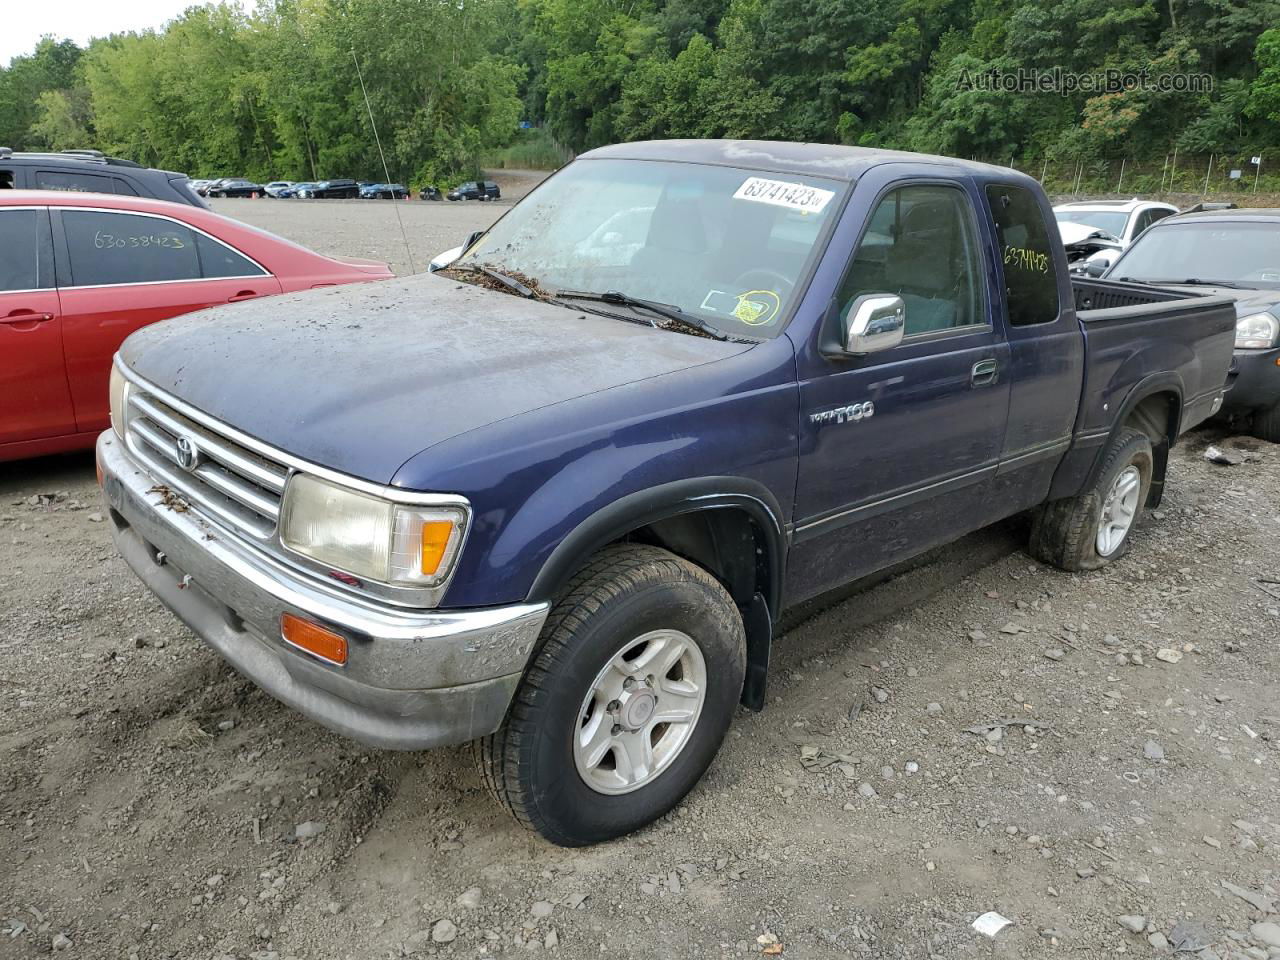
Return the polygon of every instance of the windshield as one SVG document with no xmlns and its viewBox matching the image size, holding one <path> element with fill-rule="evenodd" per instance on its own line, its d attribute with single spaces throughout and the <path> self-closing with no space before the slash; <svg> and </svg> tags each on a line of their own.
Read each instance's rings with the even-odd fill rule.
<svg viewBox="0 0 1280 960">
<path fill-rule="evenodd" d="M 1203 222 L 1185 221 L 1152 227 L 1120 258 L 1109 273 L 1109 277 L 1145 280 L 1176 281 L 1191 279 L 1228 281 L 1262 289 L 1280 289 L 1280 222 Z"/>
<path fill-rule="evenodd" d="M 589 159 L 576 161 L 539 187 L 490 229 L 454 266 L 481 265 L 521 279 L 553 297 L 560 291 L 615 292 L 676 307 L 685 314 L 728 335 L 758 338 L 778 335 L 828 220 L 834 216 L 845 183 L 809 176 L 765 174 L 750 169 L 658 161 Z"/>
<path fill-rule="evenodd" d="M 1055 217 L 1058 223 L 1072 223 L 1092 226 L 1116 237 L 1122 237 L 1129 214 L 1124 212 L 1106 211 L 1068 210 L 1070 211 L 1055 211 Z"/>
</svg>

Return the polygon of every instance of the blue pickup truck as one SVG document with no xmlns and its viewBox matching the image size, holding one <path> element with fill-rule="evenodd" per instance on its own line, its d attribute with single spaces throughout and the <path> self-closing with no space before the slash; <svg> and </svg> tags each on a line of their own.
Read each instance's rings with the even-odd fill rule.
<svg viewBox="0 0 1280 960">
<path fill-rule="evenodd" d="M 271 695 L 334 730 L 374 746 L 410 750 L 471 741 L 486 783 L 518 820 L 560 845 L 588 844 L 630 832 L 672 809 L 710 765 L 738 705 L 761 708 L 776 624 L 785 609 L 1015 513 L 1032 514 L 1031 554 L 1069 571 L 1095 568 L 1122 555 L 1143 508 L 1159 501 L 1171 445 L 1220 406 L 1236 328 L 1229 300 L 1069 275 L 1051 208 L 1037 182 L 1016 171 L 937 157 L 833 146 L 731 141 L 668 141 L 608 147 L 585 154 L 519 202 L 442 272 L 223 307 L 145 328 L 127 340 L 114 365 L 111 427 L 96 449 L 116 545 L 144 582 L 207 643 Z"/>
</svg>

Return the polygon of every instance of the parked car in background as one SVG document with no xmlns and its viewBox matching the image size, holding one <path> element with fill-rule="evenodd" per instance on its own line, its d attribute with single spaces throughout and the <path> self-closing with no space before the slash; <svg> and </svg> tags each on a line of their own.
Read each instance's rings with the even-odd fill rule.
<svg viewBox="0 0 1280 960">
<path fill-rule="evenodd" d="M 426 185 L 419 190 L 419 200 L 440 201 L 444 198 L 441 192 L 435 185 Z"/>
<path fill-rule="evenodd" d="M 107 156 L 96 150 L 75 150 L 56 153 L 33 153 L 15 152 L 6 147 L 0 147 L 0 189 L 38 189 L 102 193 L 153 198 L 205 208 L 207 204 L 196 194 L 186 174 L 147 168 L 131 161 Z"/>
<path fill-rule="evenodd" d="M 279 198 L 282 196 L 282 192 L 288 190 L 294 185 L 292 181 L 274 181 L 263 185 L 263 191 L 268 197 Z"/>
<path fill-rule="evenodd" d="M 371 183 L 360 186 L 359 197 L 366 199 L 405 199 L 410 195 L 407 187 L 401 184 L 381 183 Z"/>
<path fill-rule="evenodd" d="M 493 200 L 500 199 L 500 189 L 494 181 L 469 181 L 461 184 L 447 194 L 447 199 L 452 201 L 463 200 Z"/>
<path fill-rule="evenodd" d="M 238 198 L 261 197 L 265 195 L 263 185 L 243 178 L 228 178 L 219 181 L 215 184 L 211 185 L 208 191 L 208 196 L 218 198 Z"/>
<path fill-rule="evenodd" d="M 442 272 L 361 290 L 314 293 L 141 330 L 120 348 L 112 424 L 97 446 L 114 541 L 133 570 L 198 635 L 270 694 L 340 733 L 382 748 L 419 749 L 470 740 L 490 791 L 523 823 L 557 844 L 580 845 L 617 837 L 668 813 L 704 774 L 740 704 L 763 708 L 771 645 L 783 610 L 1018 512 L 1032 513 L 1032 554 L 1068 570 L 1097 568 L 1123 555 L 1144 507 L 1160 502 L 1169 447 L 1219 406 L 1231 356 L 1236 313 L 1227 299 L 1070 276 L 1049 201 L 1037 181 L 1017 171 L 950 159 L 820 144 L 662 140 L 608 147 L 584 154 L 534 190 Z M 186 446 L 209 449 L 250 492 L 230 510 L 218 482 L 173 465 Z M 181 497 L 185 512 L 166 509 L 155 486 Z"/>
<path fill-rule="evenodd" d="M 204 307 L 297 290 L 388 278 L 391 274 L 385 263 L 327 258 L 270 234 L 198 207 L 116 195 L 0 190 L 0 399 L 0 461 L 91 446 L 95 434 L 107 425 L 107 384 L 112 356 L 128 334 L 147 324 Z"/>
<path fill-rule="evenodd" d="M 204 196 L 208 187 L 213 181 L 209 179 L 198 179 L 190 181 L 191 190 L 192 188 L 199 196 Z"/>
<path fill-rule="evenodd" d="M 1095 276 L 1099 276 L 1140 233 L 1159 220 L 1177 213 L 1179 208 L 1166 203 L 1135 198 L 1125 201 L 1089 201 L 1060 204 L 1054 207 L 1054 214 L 1068 252 L 1068 260 L 1075 272 L 1089 272 Z"/>
<path fill-rule="evenodd" d="M 279 191 L 278 198 L 287 198 L 310 199 L 310 192 L 318 185 L 313 182 L 300 182 Z"/>
<path fill-rule="evenodd" d="M 306 192 L 309 199 L 354 199 L 359 198 L 359 187 L 356 181 L 352 179 L 334 179 L 317 182 Z"/>
<path fill-rule="evenodd" d="M 1254 436 L 1280 444 L 1280 209 L 1218 209 L 1182 214 L 1161 220 L 1124 252 L 1105 275 L 1110 278 L 1229 296 L 1235 301 L 1237 320 L 1232 377 L 1223 410 L 1226 415 L 1247 425 Z"/>
</svg>

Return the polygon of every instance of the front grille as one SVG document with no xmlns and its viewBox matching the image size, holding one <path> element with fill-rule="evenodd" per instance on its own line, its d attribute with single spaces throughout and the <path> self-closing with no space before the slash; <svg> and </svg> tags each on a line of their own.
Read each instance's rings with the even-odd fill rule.
<svg viewBox="0 0 1280 960">
<path fill-rule="evenodd" d="M 260 540 L 270 540 L 275 533 L 288 472 L 287 466 L 251 451 L 224 434 L 190 419 L 136 384 L 129 390 L 125 426 L 128 446 L 160 483 L 202 514 L 238 532 Z"/>
</svg>

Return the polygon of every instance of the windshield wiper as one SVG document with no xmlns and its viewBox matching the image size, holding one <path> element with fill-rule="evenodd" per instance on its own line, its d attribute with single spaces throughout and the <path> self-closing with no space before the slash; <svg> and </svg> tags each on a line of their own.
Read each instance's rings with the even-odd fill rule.
<svg viewBox="0 0 1280 960">
<path fill-rule="evenodd" d="M 728 335 L 697 317 L 686 314 L 677 306 L 635 297 L 616 291 L 607 291 L 600 293 L 584 291 L 563 290 L 556 293 L 556 299 L 565 299 L 594 301 L 641 310 L 646 310 L 674 323 L 689 327 L 713 339 L 724 341 L 730 339 Z M 651 321 L 651 326 L 658 326 Z"/>
<path fill-rule="evenodd" d="M 1214 286 L 1237 289 L 1242 289 L 1243 285 L 1233 281 L 1189 278 L 1177 282 L 1184 285 Z"/>
<path fill-rule="evenodd" d="M 1176 279 L 1142 280 L 1133 280 L 1133 278 L 1119 278 L 1126 280 L 1154 285 L 1174 285 L 1211 286 L 1238 289 L 1251 289 L 1234 281 L 1197 279 L 1198 278 Z"/>
<path fill-rule="evenodd" d="M 455 263 L 444 269 L 450 271 L 479 273 L 505 286 L 520 296 L 532 299 L 538 298 L 538 294 L 534 290 L 517 280 L 483 264 L 460 264 Z"/>
</svg>

